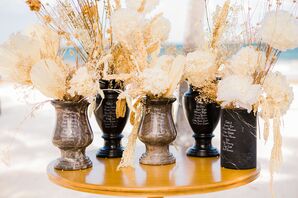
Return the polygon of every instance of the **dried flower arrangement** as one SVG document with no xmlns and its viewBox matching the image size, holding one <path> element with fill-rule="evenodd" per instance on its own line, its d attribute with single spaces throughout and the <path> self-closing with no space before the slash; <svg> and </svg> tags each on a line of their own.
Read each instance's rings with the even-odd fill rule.
<svg viewBox="0 0 298 198">
<path fill-rule="evenodd" d="M 81 71 L 88 68 L 84 67 L 77 68 L 75 65 L 67 64 L 63 59 L 64 50 L 60 49 L 60 39 L 58 34 L 45 26 L 37 25 L 23 32 L 12 35 L 8 41 L 1 46 L 1 51 L 0 55 L 2 59 L 0 69 L 5 80 L 27 86 L 32 86 L 36 88 L 46 96 L 55 99 L 69 101 L 78 101 L 83 98 L 92 97 L 98 92 L 98 86 L 93 79 L 92 74 L 87 71 L 83 77 L 79 81 L 77 75 L 81 75 Z M 30 45 L 30 51 L 25 47 Z"/>
<path fill-rule="evenodd" d="M 298 31 L 298 24 L 297 17 L 282 8 L 287 4 L 295 14 L 296 1 L 274 1 L 270 0 L 266 2 L 267 9 L 263 20 L 253 26 L 252 17 L 248 17 L 245 21 L 245 28 L 242 32 L 242 46 L 238 52 L 225 61 L 221 69 L 221 75 L 222 79 L 219 83 L 218 87 L 217 98 L 225 108 L 243 108 L 256 113 L 259 112 L 260 117 L 265 121 L 264 132 L 264 139 L 267 141 L 269 134 L 271 119 L 273 123 L 273 128 L 274 144 L 271 156 L 271 168 L 270 166 L 271 175 L 278 169 L 282 161 L 281 146 L 281 134 L 280 132 L 281 118 L 287 111 L 293 99 L 293 91 L 286 79 L 281 73 L 272 71 L 274 66 L 278 59 L 281 52 L 298 47 L 298 42 L 294 32 Z M 251 16 L 251 8 L 247 8 L 248 13 L 247 16 Z"/>
<path fill-rule="evenodd" d="M 218 7 L 217 11 L 214 17 L 213 27 L 211 32 L 204 32 L 204 23 L 200 23 L 202 27 L 198 27 L 202 32 L 203 38 L 198 38 L 204 41 L 200 41 L 200 46 L 196 46 L 197 49 L 193 52 L 188 53 L 184 75 L 184 79 L 190 84 L 192 85 L 194 90 L 200 93 L 197 99 L 198 101 L 205 102 L 217 103 L 216 96 L 218 80 L 218 70 L 220 66 L 224 62 L 225 58 L 229 56 L 230 50 L 227 49 L 224 43 L 224 35 L 226 30 L 232 21 L 231 14 L 231 4 L 229 0 L 224 3 L 223 7 Z M 208 36 L 208 40 L 204 39 L 204 35 Z M 209 22 L 208 24 L 209 28 L 210 26 Z"/>
<path fill-rule="evenodd" d="M 132 133 L 130 135 L 128 145 L 123 155 L 119 168 L 133 166 L 134 147 L 137 136 L 137 132 L 140 121 L 140 116 L 141 108 L 140 99 L 145 96 L 152 98 L 167 98 L 172 96 L 176 88 L 182 77 L 184 70 L 185 56 L 173 56 L 167 55 L 159 56 L 162 45 L 167 39 L 170 31 L 170 23 L 161 13 L 154 16 L 150 15 L 152 10 L 159 4 L 158 0 L 151 1 L 139 0 L 138 1 L 126 0 L 126 8 L 120 8 L 111 14 L 112 36 L 116 45 L 115 52 L 117 55 L 119 49 L 125 49 L 127 56 L 122 55 L 115 58 L 113 63 L 117 65 L 119 61 L 126 60 L 126 67 L 121 67 L 122 73 L 107 74 L 104 78 L 109 80 L 113 79 L 124 82 L 125 86 L 125 90 L 119 96 L 118 100 L 126 99 L 132 112 L 130 120 L 133 125 Z M 117 106 L 117 110 L 118 114 L 124 114 L 121 110 L 123 105 L 119 102 Z M 116 66 L 115 68 L 121 68 Z"/>
</svg>

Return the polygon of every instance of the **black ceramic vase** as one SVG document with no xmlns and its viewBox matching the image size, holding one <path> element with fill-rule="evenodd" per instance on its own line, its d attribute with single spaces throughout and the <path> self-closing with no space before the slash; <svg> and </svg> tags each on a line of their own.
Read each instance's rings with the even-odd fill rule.
<svg viewBox="0 0 298 198">
<path fill-rule="evenodd" d="M 92 163 L 88 157 L 85 154 L 86 147 L 92 143 L 93 138 L 93 134 L 88 120 L 87 111 L 89 103 L 87 101 L 75 102 L 68 102 L 55 100 L 51 104 L 55 107 L 57 116 L 55 132 L 52 140 L 53 144 L 59 148 L 61 152 L 61 157 L 56 160 L 54 167 L 59 170 L 63 170 L 67 171 L 78 170 L 86 169 L 92 167 Z"/>
<path fill-rule="evenodd" d="M 140 126 L 138 132 L 138 138 L 145 144 L 146 148 L 146 152 L 142 154 L 141 158 L 139 160 L 141 164 L 152 165 L 163 165 L 172 164 L 176 162 L 175 158 L 169 150 L 169 145 L 176 139 L 177 133 L 173 119 L 172 112 L 172 105 L 176 99 L 174 98 L 164 98 L 152 99 L 145 97 L 142 101 L 143 108 L 142 111 L 142 116 Z"/>
<path fill-rule="evenodd" d="M 127 105 L 126 108 L 125 116 L 120 118 L 116 118 L 116 105 L 117 99 L 119 95 L 119 86 L 115 82 L 107 81 L 100 81 L 100 86 L 104 93 L 105 96 L 104 100 L 99 94 L 96 98 L 96 108 L 94 113 L 96 118 L 96 120 L 103 133 L 102 137 L 104 140 L 104 146 L 97 151 L 97 157 L 104 158 L 118 158 L 122 157 L 123 151 L 124 149 L 121 144 L 121 140 L 123 137 L 122 133 L 127 122 L 129 115 L 129 109 Z"/>
<path fill-rule="evenodd" d="M 184 104 L 184 109 L 185 115 L 194 133 L 195 144 L 190 148 L 188 149 L 187 154 L 188 156 L 197 157 L 215 157 L 219 155 L 218 150 L 212 146 L 212 138 L 214 137 L 213 132 L 218 124 L 220 116 L 221 109 L 219 105 L 215 103 L 205 103 L 197 101 L 195 97 L 199 96 L 199 91 L 194 91 L 192 86 L 189 86 L 189 90 L 185 93 L 183 102 Z"/>
<path fill-rule="evenodd" d="M 225 168 L 234 169 L 251 169 L 256 168 L 257 164 L 257 136 L 256 138 L 257 123 L 255 114 L 253 112 L 249 113 L 244 109 L 222 109 L 221 128 L 221 166 Z"/>
</svg>

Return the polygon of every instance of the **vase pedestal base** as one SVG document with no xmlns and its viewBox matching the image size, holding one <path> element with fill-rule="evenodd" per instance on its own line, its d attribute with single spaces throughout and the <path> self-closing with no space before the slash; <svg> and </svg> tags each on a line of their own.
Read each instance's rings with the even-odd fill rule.
<svg viewBox="0 0 298 198">
<path fill-rule="evenodd" d="M 96 157 L 101 158 L 121 158 L 123 154 L 124 148 L 122 147 L 115 149 L 108 148 L 102 147 L 104 148 L 99 149 L 96 154 Z"/>
<path fill-rule="evenodd" d="M 73 150 L 61 151 L 62 155 L 62 157 L 56 160 L 55 165 L 54 164 L 55 169 L 60 170 L 68 171 L 81 170 L 87 169 L 92 167 L 92 163 L 90 159 L 85 155 L 85 151 L 80 149 L 78 150 Z"/>
<path fill-rule="evenodd" d="M 219 154 L 218 150 L 214 147 L 213 147 L 206 149 L 201 149 L 195 146 L 192 147 L 187 150 L 187 156 L 194 157 L 218 157 L 219 155 Z"/>
<path fill-rule="evenodd" d="M 139 161 L 141 164 L 148 165 L 154 165 L 158 166 L 159 165 L 163 165 L 174 164 L 176 161 L 175 157 L 171 154 L 169 150 L 169 146 L 150 146 L 146 145 L 146 152 L 142 154 L 142 155 Z"/>
</svg>

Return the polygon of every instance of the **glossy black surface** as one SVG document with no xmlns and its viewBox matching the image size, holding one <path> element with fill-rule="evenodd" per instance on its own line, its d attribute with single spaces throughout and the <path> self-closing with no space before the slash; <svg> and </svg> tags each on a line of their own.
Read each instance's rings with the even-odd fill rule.
<svg viewBox="0 0 298 198">
<path fill-rule="evenodd" d="M 190 148 L 188 149 L 187 154 L 188 156 L 197 157 L 215 157 L 219 155 L 218 149 L 212 146 L 212 138 L 214 137 L 213 132 L 218 124 L 219 121 L 221 108 L 217 104 L 213 103 L 201 103 L 197 101 L 196 102 L 196 98 L 199 94 L 199 92 L 193 91 L 192 86 L 190 86 L 188 92 L 185 93 L 183 102 L 184 104 L 184 109 L 185 115 L 194 133 L 195 144 Z"/>
<path fill-rule="evenodd" d="M 225 168 L 234 169 L 249 169 L 256 168 L 257 162 L 257 139 L 256 134 L 257 124 L 256 117 L 253 112 L 249 113 L 243 109 L 222 109 L 221 132 L 221 166 Z"/>
<path fill-rule="evenodd" d="M 97 123 L 103 132 L 102 138 L 104 139 L 104 145 L 97 153 L 97 157 L 104 158 L 115 158 L 122 157 L 123 151 L 124 150 L 121 144 L 121 140 L 123 137 L 122 133 L 125 126 L 127 122 L 129 115 L 129 109 L 127 105 L 126 109 L 125 118 L 116 118 L 116 104 L 119 93 L 117 88 L 114 84 L 113 87 L 117 89 L 111 90 L 107 90 L 109 82 L 105 81 L 101 81 L 101 88 L 103 89 L 105 97 L 104 100 L 99 94 L 96 98 L 96 108 L 94 113 L 96 118 Z"/>
</svg>

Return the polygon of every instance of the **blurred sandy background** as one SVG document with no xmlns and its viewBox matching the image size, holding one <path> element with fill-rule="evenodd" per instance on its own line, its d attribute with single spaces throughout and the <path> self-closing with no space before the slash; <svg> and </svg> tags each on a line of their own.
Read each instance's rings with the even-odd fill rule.
<svg viewBox="0 0 298 198">
<path fill-rule="evenodd" d="M 46 174 L 46 168 L 49 162 L 59 156 L 59 151 L 52 145 L 51 140 L 55 122 L 55 115 L 54 108 L 48 103 L 43 106 L 33 117 L 29 115 L 36 102 L 45 100 L 41 95 L 35 92 L 29 94 L 26 100 L 22 99 L 23 95 L 28 93 L 28 90 L 23 90 L 7 84 L 0 83 L 0 95 L 2 110 L 0 120 L 0 198 L 61 198 L 66 197 L 81 198 L 108 197 L 73 191 L 57 186 L 49 181 Z M 284 163 L 282 168 L 275 178 L 274 189 L 277 198 L 298 198 L 298 171 L 297 167 L 298 157 L 298 130 L 296 118 L 298 120 L 298 97 L 294 101 L 288 114 L 284 117 L 283 142 Z M 262 168 L 262 172 L 260 178 L 251 184 L 235 189 L 220 192 L 201 195 L 187 196 L 182 197 L 217 198 L 228 198 L 235 197 L 250 198 L 254 197 L 271 198 L 269 183 L 268 162 L 272 141 L 265 146 L 261 139 L 259 142 L 259 161 Z M 0 42 L 4 41 L 10 33 L 17 31 L 36 21 L 35 16 L 26 9 L 23 0 L 1 0 L 0 5 Z M 180 43 L 183 39 L 183 27 L 187 1 L 177 0 L 162 0 L 162 4 L 159 9 L 165 11 L 165 16 L 175 21 L 170 38 L 170 42 Z M 277 64 L 277 68 L 287 75 L 293 84 L 296 96 L 298 93 L 298 54 L 295 50 L 290 56 L 292 58 L 285 58 Z M 87 150 L 93 150 L 102 145 L 101 133 L 93 117 L 91 122 L 95 135 L 93 144 Z M 216 137 L 213 143 L 219 148 L 219 130 L 217 129 L 215 133 Z M 125 130 L 126 138 L 129 131 L 129 125 Z"/>
</svg>

